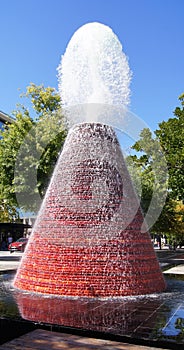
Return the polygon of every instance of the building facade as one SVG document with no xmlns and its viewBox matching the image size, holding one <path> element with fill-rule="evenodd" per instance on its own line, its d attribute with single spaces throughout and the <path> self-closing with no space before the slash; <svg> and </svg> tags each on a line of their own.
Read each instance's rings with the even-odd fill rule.
<svg viewBox="0 0 184 350">
<path fill-rule="evenodd" d="M 14 122 L 14 119 L 5 113 L 1 111 L 0 112 L 0 129 L 4 128 L 4 126 L 6 123 L 10 123 L 10 124 Z"/>
</svg>

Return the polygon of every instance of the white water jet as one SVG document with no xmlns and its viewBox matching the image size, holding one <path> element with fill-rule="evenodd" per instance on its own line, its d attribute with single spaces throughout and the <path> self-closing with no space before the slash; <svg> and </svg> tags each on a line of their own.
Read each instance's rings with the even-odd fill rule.
<svg viewBox="0 0 184 350">
<path fill-rule="evenodd" d="M 118 38 L 109 27 L 103 24 L 94 22 L 86 24 L 78 29 L 74 34 L 69 43 L 58 67 L 59 89 L 62 99 L 62 103 L 64 111 L 69 122 L 69 126 L 81 122 L 103 122 L 103 118 L 107 122 L 114 117 L 115 112 L 112 106 L 124 107 L 124 114 L 126 114 L 126 109 L 130 100 L 130 91 L 129 87 L 131 79 L 131 73 L 126 56 L 122 50 L 122 46 Z M 79 107 L 83 105 L 82 109 Z"/>
</svg>

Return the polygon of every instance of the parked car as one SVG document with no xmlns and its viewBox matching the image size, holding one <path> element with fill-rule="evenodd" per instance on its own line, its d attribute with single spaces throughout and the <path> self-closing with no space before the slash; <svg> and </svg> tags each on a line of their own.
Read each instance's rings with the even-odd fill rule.
<svg viewBox="0 0 184 350">
<path fill-rule="evenodd" d="M 24 252 L 26 244 L 27 244 L 28 240 L 27 238 L 22 238 L 24 237 L 20 238 L 16 241 L 11 243 L 10 245 L 9 243 L 8 249 L 10 252 L 11 253 L 15 251 L 19 251 Z"/>
</svg>

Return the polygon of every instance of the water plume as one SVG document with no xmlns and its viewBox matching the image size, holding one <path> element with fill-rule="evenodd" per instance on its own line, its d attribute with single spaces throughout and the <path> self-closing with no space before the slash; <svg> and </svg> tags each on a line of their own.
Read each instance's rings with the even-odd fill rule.
<svg viewBox="0 0 184 350">
<path fill-rule="evenodd" d="M 62 104 L 70 126 L 76 123 L 76 113 L 79 118 L 78 122 L 101 122 L 101 118 L 104 117 L 113 120 L 114 115 L 112 106 L 119 106 L 128 107 L 130 100 L 130 90 L 131 72 L 128 64 L 128 60 L 122 49 L 122 46 L 118 38 L 109 27 L 103 24 L 94 22 L 86 24 L 80 28 L 75 32 L 68 45 L 65 53 L 62 57 L 61 62 L 58 68 L 59 89 L 62 99 Z M 79 105 L 84 105 L 82 113 L 78 114 Z M 91 105 L 95 103 L 95 108 Z M 95 109 L 95 113 L 90 114 Z"/>
</svg>

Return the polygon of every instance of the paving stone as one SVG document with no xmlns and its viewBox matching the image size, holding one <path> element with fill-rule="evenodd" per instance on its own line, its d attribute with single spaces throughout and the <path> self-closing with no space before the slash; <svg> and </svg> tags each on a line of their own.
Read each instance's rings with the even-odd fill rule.
<svg viewBox="0 0 184 350">
<path fill-rule="evenodd" d="M 108 340 L 96 339 L 84 337 L 73 335 L 64 334 L 42 330 L 37 330 L 33 331 L 0 346 L 1 350 L 47 350 L 62 350 L 60 349 L 67 350 L 71 349 L 74 350 L 80 349 L 81 350 L 143 350 L 155 350 L 155 347 L 150 347 L 138 345 L 134 345 L 126 343 L 122 343 Z M 161 350 L 161 348 L 157 348 L 157 350 Z"/>
<path fill-rule="evenodd" d="M 164 270 L 164 274 L 179 274 L 183 275 L 184 273 L 184 264 L 180 264 L 182 265 L 179 265 L 175 267 L 173 267 L 165 271 Z"/>
</svg>

